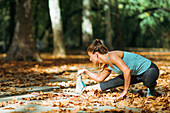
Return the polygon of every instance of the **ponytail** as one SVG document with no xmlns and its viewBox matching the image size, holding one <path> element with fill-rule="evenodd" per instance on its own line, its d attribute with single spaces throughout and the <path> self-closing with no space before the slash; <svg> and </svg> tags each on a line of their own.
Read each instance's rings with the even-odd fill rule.
<svg viewBox="0 0 170 113">
<path fill-rule="evenodd" d="M 102 43 L 100 39 L 95 39 L 91 45 L 89 45 L 89 48 L 88 46 L 87 51 L 92 53 L 93 55 L 95 52 L 99 52 L 101 54 L 106 54 L 108 51 L 107 47 Z"/>
<path fill-rule="evenodd" d="M 95 39 L 93 43 L 95 44 L 93 45 L 102 44 L 102 43 L 99 39 Z"/>
</svg>

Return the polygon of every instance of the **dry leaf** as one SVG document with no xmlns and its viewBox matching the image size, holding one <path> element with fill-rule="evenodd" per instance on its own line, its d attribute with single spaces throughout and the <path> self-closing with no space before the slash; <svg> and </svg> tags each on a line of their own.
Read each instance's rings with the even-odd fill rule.
<svg viewBox="0 0 170 113">
<path fill-rule="evenodd" d="M 32 107 L 25 107 L 24 110 L 26 110 L 33 111 L 37 109 L 33 107 Z"/>
</svg>

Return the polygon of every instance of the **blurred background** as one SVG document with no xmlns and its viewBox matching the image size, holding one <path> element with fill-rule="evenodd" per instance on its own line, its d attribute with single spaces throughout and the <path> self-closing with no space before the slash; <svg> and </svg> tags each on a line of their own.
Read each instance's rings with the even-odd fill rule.
<svg viewBox="0 0 170 113">
<path fill-rule="evenodd" d="M 97 38 L 102 40 L 107 47 L 111 50 L 116 49 L 127 50 L 141 48 L 155 48 L 165 50 L 170 50 L 170 0 L 0 0 L 0 53 L 6 53 L 6 60 L 21 60 L 34 59 L 41 62 L 41 57 L 40 59 L 39 53 L 44 52 L 51 52 L 55 56 L 65 57 L 69 51 L 80 50 L 84 51 L 93 40 Z"/>
</svg>

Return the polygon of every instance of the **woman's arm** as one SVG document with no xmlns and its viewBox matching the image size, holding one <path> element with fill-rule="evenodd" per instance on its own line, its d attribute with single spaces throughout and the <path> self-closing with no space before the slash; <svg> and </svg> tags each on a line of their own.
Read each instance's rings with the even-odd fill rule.
<svg viewBox="0 0 170 113">
<path fill-rule="evenodd" d="M 121 94 L 117 99 L 123 98 L 127 93 L 130 85 L 131 79 L 131 70 L 129 68 L 118 54 L 113 53 L 112 55 L 112 52 L 109 56 L 110 62 L 115 65 L 123 72 L 124 80 L 124 89 L 122 93 Z"/>
<path fill-rule="evenodd" d="M 85 73 L 91 77 L 91 78 L 97 82 L 101 82 L 105 80 L 109 75 L 111 72 L 111 70 L 107 69 L 107 66 L 104 66 L 104 69 L 99 73 L 94 73 L 86 69 L 79 70 L 78 73 L 79 74 Z"/>
</svg>

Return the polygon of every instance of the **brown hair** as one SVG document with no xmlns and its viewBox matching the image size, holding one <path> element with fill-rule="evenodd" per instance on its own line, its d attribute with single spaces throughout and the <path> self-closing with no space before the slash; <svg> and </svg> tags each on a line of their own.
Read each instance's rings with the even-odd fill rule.
<svg viewBox="0 0 170 113">
<path fill-rule="evenodd" d="M 102 43 L 100 40 L 101 39 L 95 39 L 95 40 L 92 44 L 91 43 L 87 49 L 87 51 L 92 53 L 93 55 L 95 52 L 99 52 L 101 54 L 106 54 L 108 51 L 107 47 L 103 44 Z"/>
</svg>

